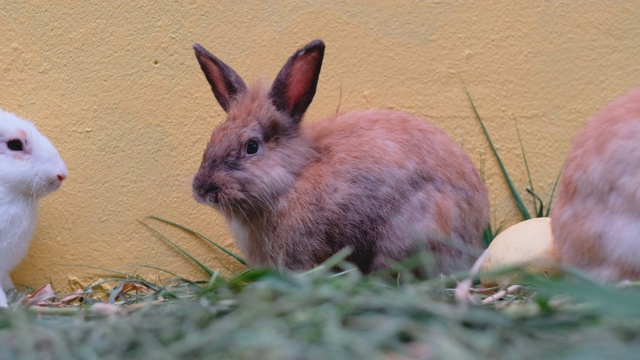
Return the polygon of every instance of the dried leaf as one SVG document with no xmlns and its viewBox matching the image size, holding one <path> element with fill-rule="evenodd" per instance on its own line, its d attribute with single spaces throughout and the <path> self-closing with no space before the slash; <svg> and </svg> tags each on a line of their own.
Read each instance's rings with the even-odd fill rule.
<svg viewBox="0 0 640 360">
<path fill-rule="evenodd" d="M 81 289 L 79 289 L 73 294 L 68 295 L 58 301 L 62 304 L 69 304 L 84 296 L 87 296 L 87 292 L 86 292 Z"/>
<path fill-rule="evenodd" d="M 143 285 L 138 283 L 130 282 L 128 282 L 124 284 L 124 285 L 121 292 L 125 294 L 132 291 L 137 291 L 145 293 L 145 294 L 154 292 L 146 286 Z"/>
<path fill-rule="evenodd" d="M 44 306 L 50 305 L 53 302 L 49 301 L 56 296 L 50 284 L 47 284 L 28 295 L 23 299 L 21 303 L 27 307 L 35 305 Z"/>
</svg>

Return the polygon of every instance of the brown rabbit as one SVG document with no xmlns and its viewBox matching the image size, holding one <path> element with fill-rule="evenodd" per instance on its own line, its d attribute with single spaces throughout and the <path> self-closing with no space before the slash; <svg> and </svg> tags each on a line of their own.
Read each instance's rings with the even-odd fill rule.
<svg viewBox="0 0 640 360">
<path fill-rule="evenodd" d="M 476 169 L 463 149 L 437 127 L 410 114 L 389 110 L 367 110 L 338 115 L 302 127 L 300 123 L 315 94 L 325 48 L 323 41 L 315 40 L 293 54 L 270 87 L 262 83 L 248 88 L 237 73 L 198 44 L 194 45 L 196 56 L 217 100 L 227 113 L 227 120 L 214 130 L 193 183 L 194 196 L 199 201 L 220 210 L 230 223 L 237 244 L 251 266 L 267 266 L 298 270 L 310 269 L 345 247 L 353 249 L 349 259 L 365 273 L 381 269 L 395 261 L 407 258 L 420 246 L 431 250 L 439 261 L 439 270 L 445 272 L 459 270 L 469 264 L 480 248 L 481 233 L 488 219 L 488 202 L 487 191 Z"/>
<path fill-rule="evenodd" d="M 640 88 L 636 88 L 627 94 L 613 101 L 588 122 L 575 138 L 564 167 L 552 213 L 552 230 L 555 246 L 563 263 L 582 268 L 599 280 L 606 281 L 628 278 L 640 279 Z"/>
</svg>

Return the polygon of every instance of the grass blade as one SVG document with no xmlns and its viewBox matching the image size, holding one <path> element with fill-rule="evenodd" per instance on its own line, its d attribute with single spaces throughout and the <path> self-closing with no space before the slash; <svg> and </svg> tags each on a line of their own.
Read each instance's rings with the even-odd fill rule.
<svg viewBox="0 0 640 360">
<path fill-rule="evenodd" d="M 130 275 L 127 273 L 123 272 L 106 268 L 92 265 L 78 264 L 66 264 L 56 263 L 56 265 L 58 265 L 66 267 L 77 267 L 103 271 L 107 273 L 110 273 L 118 275 L 123 277 L 127 277 Z"/>
<path fill-rule="evenodd" d="M 547 210 L 545 216 L 549 217 L 550 212 L 552 203 L 556 189 L 557 186 L 561 175 L 562 174 L 563 166 L 557 176 L 553 186 L 549 201 Z"/>
<path fill-rule="evenodd" d="M 336 266 L 342 263 L 352 252 L 351 248 L 345 247 L 333 255 L 328 259 L 319 265 L 307 271 L 302 273 L 303 276 L 307 276 L 317 274 L 326 274 L 330 270 Z"/>
<path fill-rule="evenodd" d="M 481 117 L 478 112 L 476 107 L 468 91 L 465 88 L 465 91 L 469 100 L 473 110 L 482 128 L 485 135 L 494 154 L 495 155 L 503 175 L 508 184 L 517 206 L 524 220 L 527 220 L 531 218 L 531 216 L 525 206 L 520 196 L 508 174 L 508 173 L 493 143 Z"/>
<path fill-rule="evenodd" d="M 542 201 L 539 197 L 535 195 L 535 192 L 531 175 L 523 144 L 519 130 L 518 124 L 516 119 L 514 117 L 514 122 L 518 139 L 520 146 L 523 159 L 531 191 L 529 192 L 533 198 L 534 211 L 537 217 L 543 216 L 542 215 L 544 205 Z"/>
<path fill-rule="evenodd" d="M 485 248 L 487 248 L 495 236 L 491 224 L 489 223 L 485 229 L 484 228 L 482 239 L 484 247 Z"/>
<path fill-rule="evenodd" d="M 113 288 L 112 289 L 109 298 L 107 302 L 111 304 L 115 303 L 117 298 L 121 295 L 122 295 L 122 291 L 125 284 L 125 282 L 120 282 Z M 126 302 L 126 298 L 125 296 L 121 296 L 121 299 L 125 302 Z"/>
<path fill-rule="evenodd" d="M 180 276 L 168 270 L 158 267 L 150 265 L 142 264 L 133 264 L 132 266 L 143 268 L 147 268 L 161 272 L 168 274 L 181 281 L 188 282 L 188 283 L 192 283 L 194 282 L 190 280 Z"/>
<path fill-rule="evenodd" d="M 148 228 L 153 234 L 162 239 L 171 245 L 196 264 L 211 277 L 214 273 L 214 272 L 183 249 L 168 238 L 156 230 L 151 226 L 141 221 L 139 221 L 142 225 Z"/>
<path fill-rule="evenodd" d="M 536 217 L 542 217 L 543 215 L 544 209 L 544 205 L 542 199 L 530 189 L 526 189 L 527 193 L 529 193 L 534 199 L 534 204 L 539 202 L 540 203 L 540 207 L 535 206 L 535 213 Z"/>
<path fill-rule="evenodd" d="M 210 239 L 204 235 L 194 230 L 187 227 L 165 219 L 152 215 L 147 217 L 164 223 L 178 228 L 184 231 L 200 238 L 208 242 L 219 249 L 239 262 L 243 265 L 247 266 L 246 261 L 241 257 Z"/>
</svg>

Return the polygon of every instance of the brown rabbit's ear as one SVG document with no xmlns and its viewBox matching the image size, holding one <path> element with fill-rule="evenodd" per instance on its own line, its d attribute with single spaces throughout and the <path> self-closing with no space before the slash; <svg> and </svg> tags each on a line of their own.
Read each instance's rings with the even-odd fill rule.
<svg viewBox="0 0 640 360">
<path fill-rule="evenodd" d="M 324 43 L 320 40 L 315 40 L 293 54 L 281 70 L 275 80 L 271 88 L 269 95 L 275 107 L 280 111 L 287 113 L 298 124 L 303 115 L 312 101 L 315 94 L 322 63 L 325 47 Z"/>
<path fill-rule="evenodd" d="M 210 53 L 198 43 L 193 45 L 196 57 L 209 83 L 216 98 L 223 109 L 227 112 L 231 103 L 236 96 L 246 91 L 246 86 L 243 80 L 234 70 Z"/>
</svg>

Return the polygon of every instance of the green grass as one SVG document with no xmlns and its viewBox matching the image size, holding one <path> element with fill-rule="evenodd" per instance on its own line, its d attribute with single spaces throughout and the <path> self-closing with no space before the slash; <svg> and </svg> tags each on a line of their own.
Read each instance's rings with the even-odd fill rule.
<svg viewBox="0 0 640 360">
<path fill-rule="evenodd" d="M 253 270 L 232 279 L 224 280 L 214 273 L 210 281 L 167 284 L 155 287 L 153 292 L 122 308 L 129 310 L 122 314 L 101 315 L 91 309 L 96 306 L 88 304 L 70 312 L 46 315 L 24 309 L 0 313 L 0 359 L 140 359 L 212 358 L 221 359 L 389 359 L 400 354 L 409 358 L 457 359 L 491 358 L 506 359 L 531 358 L 636 358 L 640 346 L 640 292 L 637 287 L 614 289 L 593 282 L 578 273 L 562 280 L 523 275 L 524 293 L 510 296 L 490 306 L 454 302 L 450 278 L 399 281 L 373 276 L 363 276 L 355 268 L 345 265 L 346 271 L 335 273 L 323 268 L 303 274 L 284 274 L 268 270 Z M 166 293 L 175 293 L 171 301 L 165 297 Z M 474 294 L 478 300 L 487 295 Z M 110 301 L 118 301 L 116 296 L 110 296 Z"/>
<path fill-rule="evenodd" d="M 473 359 L 488 358 L 509 359 L 530 358 L 635 359 L 640 346 L 640 286 L 634 283 L 623 289 L 598 284 L 574 269 L 566 269 L 567 277 L 554 279 L 528 274 L 521 268 L 499 269 L 495 272 L 518 272 L 522 287 L 519 291 L 484 305 L 479 304 L 495 292 L 472 287 L 464 301 L 455 300 L 456 284 L 469 275 L 435 276 L 428 279 L 415 278 L 411 268 L 398 266 L 398 277 L 389 278 L 382 274 L 366 276 L 344 261 L 349 251 L 340 252 L 323 264 L 305 273 L 282 273 L 265 269 L 248 270 L 225 279 L 218 272 L 202 266 L 202 281 L 191 281 L 177 277 L 161 285 L 140 277 L 102 269 L 108 275 L 107 279 L 84 289 L 80 297 L 63 308 L 40 307 L 20 307 L 0 312 L 0 359 L 368 359 Z M 154 235 L 162 241 L 168 241 L 195 264 L 205 263 L 180 248 L 156 230 Z M 426 268 L 431 265 L 429 257 L 420 254 L 406 263 Z"/>
</svg>

